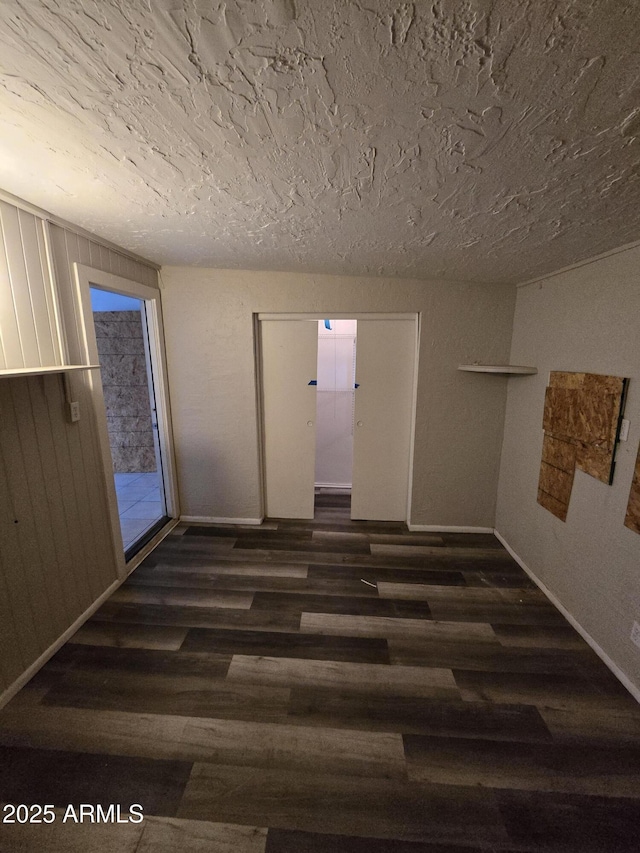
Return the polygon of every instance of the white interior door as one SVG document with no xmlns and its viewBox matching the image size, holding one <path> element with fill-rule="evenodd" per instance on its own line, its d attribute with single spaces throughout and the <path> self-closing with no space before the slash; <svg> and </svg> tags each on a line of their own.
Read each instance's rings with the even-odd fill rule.
<svg viewBox="0 0 640 853">
<path fill-rule="evenodd" d="M 351 517 L 355 519 L 386 520 L 407 520 L 412 433 L 415 360 L 416 356 L 417 324 L 415 319 L 359 320 L 357 338 L 354 446 L 353 480 L 351 508 Z"/>
<path fill-rule="evenodd" d="M 313 518 L 314 512 L 316 389 L 310 382 L 316 380 L 318 327 L 317 321 L 261 319 L 262 370 L 264 429 L 265 515 L 274 518 Z"/>
</svg>

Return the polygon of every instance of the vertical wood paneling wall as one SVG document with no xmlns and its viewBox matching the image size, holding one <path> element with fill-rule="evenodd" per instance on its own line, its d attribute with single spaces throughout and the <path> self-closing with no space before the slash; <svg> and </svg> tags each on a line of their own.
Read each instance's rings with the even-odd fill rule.
<svg viewBox="0 0 640 853">
<path fill-rule="evenodd" d="M 59 303 L 64 325 L 70 363 L 84 363 L 84 349 L 77 330 L 82 326 L 78 322 L 78 313 L 81 309 L 76 297 L 72 264 L 76 262 L 153 287 L 157 287 L 157 274 L 154 269 L 118 253 L 98 243 L 56 225 L 51 225 L 51 239 Z"/>
<path fill-rule="evenodd" d="M 63 363 L 56 313 L 56 309 L 45 246 L 44 224 L 41 219 L 0 199 L 0 369 L 9 368 L 52 366 Z"/>
<path fill-rule="evenodd" d="M 80 402 L 81 420 L 71 424 L 66 417 L 64 381 L 60 375 L 0 378 L 0 696 L 83 615 L 117 578 L 116 561 L 109 526 L 109 512 L 90 379 L 85 372 L 69 374 L 74 399 Z M 79 262 L 152 286 L 158 286 L 155 270 L 62 227 L 51 224 L 51 246 L 58 291 L 57 297 L 71 362 L 81 360 L 82 351 L 77 322 L 80 309 L 75 290 L 72 263 Z M 24 239 L 40 241 L 37 218 L 2 201 L 3 239 L 0 258 L 34 255 L 24 251 Z M 0 317 L 14 327 L 16 310 L 26 310 L 29 280 L 38 273 L 25 265 L 25 277 L 10 280 L 24 302 L 0 303 Z M 38 306 L 38 322 L 28 337 L 31 356 L 39 344 L 38 323 L 44 323 L 45 305 Z M 5 228 L 5 222 L 19 223 L 20 229 Z"/>
</svg>

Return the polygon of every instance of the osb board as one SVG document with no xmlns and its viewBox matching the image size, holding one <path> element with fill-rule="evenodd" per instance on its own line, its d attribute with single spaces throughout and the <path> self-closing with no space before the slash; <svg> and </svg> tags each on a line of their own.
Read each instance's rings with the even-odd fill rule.
<svg viewBox="0 0 640 853">
<path fill-rule="evenodd" d="M 639 448 L 634 475 L 632 482 L 625 520 L 625 526 L 640 534 L 640 448 Z"/>
<path fill-rule="evenodd" d="M 573 482 L 576 463 L 576 446 L 569 441 L 546 434 L 544 437 L 538 491 L 538 502 L 564 522 L 566 519 Z"/>
<path fill-rule="evenodd" d="M 568 506 L 571 494 L 574 476 L 574 469 L 570 473 L 552 466 L 543 461 L 541 465 L 539 483 L 539 488 L 542 492 L 551 495 L 563 504 Z"/>
<path fill-rule="evenodd" d="M 562 521 L 566 521 L 566 518 L 568 510 L 568 505 L 561 502 L 551 495 L 539 489 L 537 501 L 542 506 L 557 517 Z"/>
<path fill-rule="evenodd" d="M 548 464 L 563 471 L 574 473 L 576 462 L 576 445 L 570 442 L 545 434 L 543 442 L 542 456 L 542 460 Z"/>
<path fill-rule="evenodd" d="M 543 418 L 544 437 L 538 495 L 538 502 L 563 521 L 566 520 L 575 467 L 607 484 L 611 482 L 618 425 L 627 381 L 619 377 L 555 371 L 551 373 L 549 385 L 546 389 Z"/>
</svg>

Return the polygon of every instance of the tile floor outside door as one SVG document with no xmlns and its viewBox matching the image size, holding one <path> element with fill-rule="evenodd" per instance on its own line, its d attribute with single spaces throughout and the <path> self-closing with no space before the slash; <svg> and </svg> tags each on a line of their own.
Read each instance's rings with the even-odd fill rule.
<svg viewBox="0 0 640 853">
<path fill-rule="evenodd" d="M 158 472 L 145 473 L 134 472 L 130 473 L 118 473 L 114 474 L 123 542 L 126 551 L 135 541 L 164 515 L 160 492 L 160 480 Z"/>
</svg>

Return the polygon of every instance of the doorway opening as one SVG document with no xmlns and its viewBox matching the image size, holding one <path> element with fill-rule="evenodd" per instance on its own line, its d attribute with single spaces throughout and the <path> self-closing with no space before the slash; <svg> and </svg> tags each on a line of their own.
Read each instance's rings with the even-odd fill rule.
<svg viewBox="0 0 640 853">
<path fill-rule="evenodd" d="M 350 519 L 370 521 L 406 521 L 409 516 L 416 394 L 418 342 L 418 314 L 351 314 L 350 320 L 356 320 L 357 370 L 353 390 L 329 377 L 329 386 L 340 387 L 351 404 L 352 476 L 336 475 L 317 476 L 316 467 L 316 421 L 318 416 L 319 378 L 318 353 L 319 343 L 318 321 L 323 315 L 313 314 L 258 314 L 256 318 L 259 349 L 256 354 L 261 387 L 262 452 L 265 517 L 273 519 L 314 519 L 316 484 L 345 486 L 351 489 Z M 352 379 L 352 369 L 344 373 Z M 353 354 L 353 335 L 349 347 Z"/>
<path fill-rule="evenodd" d="M 107 419 L 107 426 L 121 531 L 126 561 L 139 551 L 168 520 L 160 443 L 158 437 L 158 423 L 145 300 L 91 285 L 90 290 L 96 340 Z"/>
<path fill-rule="evenodd" d="M 325 319 L 318 321 L 315 476 L 314 517 L 330 520 L 350 518 L 353 471 L 353 451 L 355 404 L 355 386 L 357 331 L 357 319 Z"/>
</svg>

